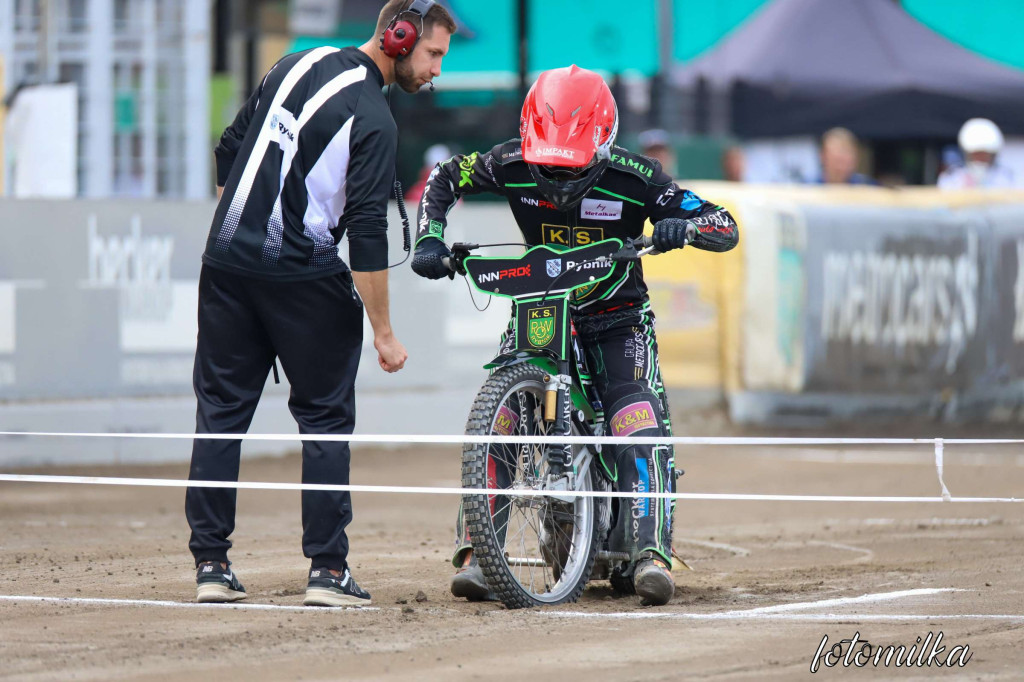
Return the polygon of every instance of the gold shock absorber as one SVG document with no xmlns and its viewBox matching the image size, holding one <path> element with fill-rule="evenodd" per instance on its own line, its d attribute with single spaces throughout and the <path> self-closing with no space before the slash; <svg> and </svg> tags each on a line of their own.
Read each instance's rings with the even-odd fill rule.
<svg viewBox="0 0 1024 682">
<path fill-rule="evenodd" d="M 558 381 L 549 375 L 545 375 L 544 380 L 546 384 L 544 412 L 544 420 L 549 422 L 557 420 L 557 401 Z"/>
<path fill-rule="evenodd" d="M 545 408 L 544 417 L 545 421 L 555 421 L 557 414 L 557 390 L 547 390 L 545 394 Z"/>
</svg>

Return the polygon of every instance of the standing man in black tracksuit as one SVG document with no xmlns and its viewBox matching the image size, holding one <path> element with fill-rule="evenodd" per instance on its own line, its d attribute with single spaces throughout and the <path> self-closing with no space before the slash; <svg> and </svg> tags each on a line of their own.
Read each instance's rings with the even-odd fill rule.
<svg viewBox="0 0 1024 682">
<path fill-rule="evenodd" d="M 439 74 L 455 25 L 449 13 L 431 0 L 389 0 L 380 13 L 376 37 L 357 48 L 319 48 L 286 56 L 271 69 L 225 133 L 216 150 L 219 204 L 210 231 L 199 284 L 199 328 L 194 378 L 198 402 L 196 433 L 246 433 L 276 356 L 292 386 L 288 405 L 303 434 L 352 434 L 355 415 L 354 385 L 362 346 L 364 308 L 372 326 L 381 369 L 391 373 L 402 369 L 408 355 L 391 330 L 388 306 L 387 201 L 394 177 L 397 129 L 381 88 L 396 82 L 406 92 L 415 92 Z M 303 552 L 312 561 L 304 604 L 322 606 L 365 605 L 372 601 L 349 574 L 347 527 L 353 516 L 348 492 L 302 491 Z M 192 532 L 189 544 L 197 565 L 197 597 L 200 602 L 236 601 L 247 594 L 230 567 L 227 554 L 235 520 L 235 488 L 188 488 L 185 511 Z M 239 471 L 240 440 L 195 439 L 189 480 L 237 481 Z M 349 480 L 350 450 L 345 442 L 305 442 L 302 451 L 302 483 L 347 484 Z M 340 259 L 337 244 L 347 234 L 351 269 Z"/>
<path fill-rule="evenodd" d="M 654 223 L 653 245 L 663 253 L 688 243 L 707 251 L 729 251 L 739 241 L 736 223 L 726 210 L 678 187 L 656 161 L 614 146 L 618 122 L 616 105 L 608 87 L 597 74 L 574 66 L 543 73 L 528 94 L 522 113 L 521 138 L 500 144 L 484 154 L 457 155 L 436 167 L 426 185 L 419 208 L 419 225 L 413 269 L 422 276 L 435 279 L 451 274 L 440 260 L 450 254 L 443 240 L 447 214 L 462 195 L 489 192 L 505 196 L 527 244 L 571 248 L 610 238 L 640 238 L 647 219 Z M 589 289 L 579 289 L 571 302 L 573 322 L 583 344 L 610 427 L 609 435 L 630 436 L 672 435 L 669 412 L 658 364 L 654 320 L 640 262 L 617 263 L 611 277 Z M 620 569 L 617 585 L 632 584 L 644 604 L 665 605 L 675 590 L 670 571 L 673 503 L 636 497 L 627 513 L 619 513 L 611 540 L 612 550 L 629 552 L 636 560 Z M 614 463 L 608 471 L 620 491 L 668 492 L 674 490 L 674 470 L 671 446 L 638 446 L 615 447 Z M 452 580 L 452 594 L 473 599 L 491 598 L 459 516 L 454 564 L 460 570 Z M 637 429 L 629 418 L 640 406 L 659 415 L 658 426 Z"/>
</svg>

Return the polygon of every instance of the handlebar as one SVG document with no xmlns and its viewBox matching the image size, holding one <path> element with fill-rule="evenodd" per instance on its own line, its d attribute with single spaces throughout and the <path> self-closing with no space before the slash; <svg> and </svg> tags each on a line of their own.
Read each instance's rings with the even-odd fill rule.
<svg viewBox="0 0 1024 682">
<path fill-rule="evenodd" d="M 652 237 L 648 235 L 643 235 L 639 238 L 634 240 L 627 240 L 621 250 L 612 256 L 613 260 L 622 261 L 637 260 L 646 255 L 658 255 L 662 253 L 654 248 Z M 470 255 L 473 250 L 480 248 L 481 244 L 456 242 L 451 246 L 451 256 L 442 257 L 441 262 L 450 272 L 465 275 L 463 264 L 464 259 Z"/>
<path fill-rule="evenodd" d="M 647 255 L 657 255 L 661 253 L 654 248 L 652 236 L 644 235 L 638 240 L 634 240 L 634 246 L 640 246 L 636 256 L 641 257 Z"/>
<path fill-rule="evenodd" d="M 441 263 L 453 273 L 461 274 L 465 275 L 465 270 L 462 264 L 463 260 L 470 255 L 473 250 L 480 248 L 481 244 L 455 242 L 450 249 L 452 253 L 451 257 L 442 257 Z"/>
</svg>

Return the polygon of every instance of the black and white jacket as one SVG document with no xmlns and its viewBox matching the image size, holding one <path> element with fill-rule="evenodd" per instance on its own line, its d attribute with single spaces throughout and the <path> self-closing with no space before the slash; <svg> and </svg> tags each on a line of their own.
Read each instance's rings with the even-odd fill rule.
<svg viewBox="0 0 1024 682">
<path fill-rule="evenodd" d="M 358 49 L 322 47 L 285 56 L 270 71 L 224 133 L 216 150 L 217 182 L 225 189 L 215 214 L 202 262 L 210 266 L 264 279 L 297 280 L 328 276 L 348 269 L 338 255 L 337 245 L 344 234 L 348 237 L 351 268 L 358 271 L 384 270 L 387 266 L 387 202 L 394 177 L 397 128 L 382 92 L 383 76 L 372 60 Z"/>
</svg>

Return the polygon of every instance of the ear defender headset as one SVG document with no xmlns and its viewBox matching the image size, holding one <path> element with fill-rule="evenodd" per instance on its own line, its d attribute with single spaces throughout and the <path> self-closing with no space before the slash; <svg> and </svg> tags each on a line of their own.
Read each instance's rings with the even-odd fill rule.
<svg viewBox="0 0 1024 682">
<path fill-rule="evenodd" d="M 423 33 L 424 19 L 429 11 L 435 4 L 435 0 L 414 0 L 409 7 L 397 13 L 381 35 L 380 40 L 380 46 L 385 55 L 391 58 L 402 59 L 408 56 L 412 51 Z M 402 14 L 413 14 L 419 18 L 419 28 L 410 20 L 398 20 Z"/>
</svg>

